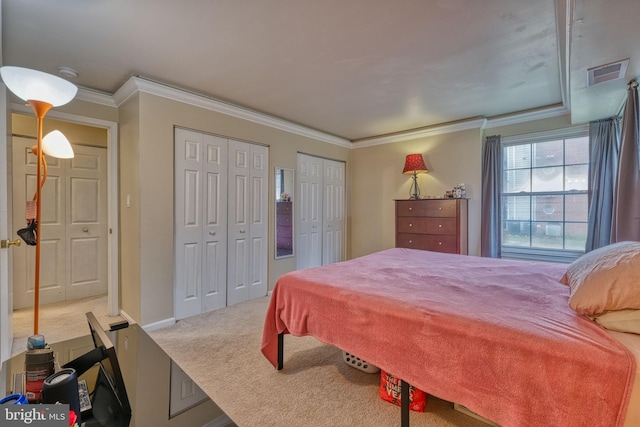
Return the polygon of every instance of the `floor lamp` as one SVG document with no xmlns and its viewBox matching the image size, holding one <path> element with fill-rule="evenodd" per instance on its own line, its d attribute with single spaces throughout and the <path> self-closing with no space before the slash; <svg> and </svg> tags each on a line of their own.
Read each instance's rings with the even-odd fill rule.
<svg viewBox="0 0 640 427">
<path fill-rule="evenodd" d="M 40 249 L 41 205 L 42 201 L 41 190 L 46 178 L 46 166 L 44 155 L 49 154 L 57 157 L 56 153 L 48 148 L 56 142 L 70 146 L 68 142 L 60 132 L 46 135 L 47 143 L 43 146 L 42 130 L 44 117 L 51 108 L 66 104 L 74 98 L 78 90 L 75 85 L 59 77 L 32 69 L 10 66 L 2 66 L 0 70 L 0 75 L 8 89 L 31 106 L 37 118 L 37 144 L 32 150 L 37 157 L 37 168 L 36 191 L 34 198 L 36 202 L 36 222 L 34 296 L 34 336 L 38 335 L 40 285 Z"/>
</svg>

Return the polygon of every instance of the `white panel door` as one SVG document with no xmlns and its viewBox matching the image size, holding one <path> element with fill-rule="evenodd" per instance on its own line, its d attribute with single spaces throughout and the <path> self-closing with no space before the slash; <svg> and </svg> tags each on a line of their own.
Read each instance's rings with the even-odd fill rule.
<svg viewBox="0 0 640 427">
<path fill-rule="evenodd" d="M 298 154 L 298 167 L 296 177 L 297 184 L 296 191 L 296 209 L 299 213 L 296 219 L 296 244 L 298 249 L 296 255 L 297 269 L 319 266 L 344 260 L 345 254 L 344 246 L 345 212 L 345 163 L 303 154 Z"/>
<path fill-rule="evenodd" d="M 268 151 L 267 147 L 229 139 L 228 238 L 227 305 L 233 305 L 254 298 L 266 295 L 267 287 L 266 263 L 267 259 L 267 231 Z"/>
<path fill-rule="evenodd" d="M 101 148 L 75 145 L 74 150 L 74 158 L 69 160 L 60 160 L 67 166 L 66 187 L 66 268 L 67 276 L 65 293 L 76 298 L 107 294 L 107 178 L 107 149 Z"/>
<path fill-rule="evenodd" d="M 344 260 L 344 224 L 345 220 L 344 216 L 345 210 L 344 206 L 345 194 L 345 164 L 341 162 L 324 159 L 323 164 L 324 175 L 323 178 L 323 237 L 323 254 L 322 261 L 323 265 L 334 263 Z"/>
<path fill-rule="evenodd" d="M 183 129 L 175 129 L 175 211 L 174 215 L 175 273 L 174 283 L 175 317 L 180 319 L 225 306 L 226 302 L 226 206 L 224 199 L 226 192 L 226 161 L 227 139 Z"/>
<path fill-rule="evenodd" d="M 268 225 L 268 183 L 269 179 L 268 168 L 268 147 L 252 144 L 251 151 L 250 176 L 251 188 L 250 223 L 250 236 L 251 242 L 250 247 L 249 284 L 249 300 L 265 296 L 267 292 Z"/>
<path fill-rule="evenodd" d="M 296 176 L 296 198 L 297 202 L 296 209 L 298 213 L 295 224 L 297 253 L 296 257 L 297 269 L 302 269 L 322 265 L 322 162 L 321 158 L 298 153 L 298 166 Z"/>
<path fill-rule="evenodd" d="M 204 157 L 202 167 L 203 181 L 203 251 L 202 292 L 203 302 L 202 311 L 205 312 L 225 307 L 227 298 L 227 173 L 227 156 L 228 144 L 225 138 L 205 134 Z"/>
<path fill-rule="evenodd" d="M 73 145 L 76 157 L 72 159 L 59 159 L 47 157 L 48 176 L 42 191 L 41 257 L 40 272 L 40 303 L 45 304 L 107 293 L 107 190 L 106 148 Z M 31 153 L 31 147 L 35 141 L 29 138 L 13 137 L 13 150 L 14 178 L 13 183 L 13 207 L 14 229 L 26 227 L 25 212 L 26 199 L 31 201 L 36 190 L 36 156 Z M 14 252 L 13 266 L 14 270 L 14 309 L 33 306 L 35 247 L 24 245 Z"/>
</svg>

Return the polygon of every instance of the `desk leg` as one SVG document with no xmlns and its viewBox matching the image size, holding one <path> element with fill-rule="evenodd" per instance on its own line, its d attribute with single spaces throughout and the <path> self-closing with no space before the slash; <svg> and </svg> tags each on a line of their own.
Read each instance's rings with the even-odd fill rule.
<svg viewBox="0 0 640 427">
<path fill-rule="evenodd" d="M 279 335 L 278 333 L 278 347 L 277 366 L 277 370 L 282 370 L 283 368 L 283 361 L 284 341 L 284 333 L 280 333 Z"/>
<path fill-rule="evenodd" d="M 401 380 L 401 427 L 409 427 L 409 402 L 410 398 L 409 393 L 409 384 L 403 380 Z"/>
</svg>

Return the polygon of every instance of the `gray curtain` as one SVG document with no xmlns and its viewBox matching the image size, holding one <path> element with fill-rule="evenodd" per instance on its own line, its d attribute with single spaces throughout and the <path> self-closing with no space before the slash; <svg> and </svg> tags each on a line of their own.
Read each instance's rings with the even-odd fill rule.
<svg viewBox="0 0 640 427">
<path fill-rule="evenodd" d="M 638 97 L 637 82 L 633 81 L 629 85 L 626 104 L 623 113 L 618 165 L 614 196 L 611 239 L 611 243 L 629 240 L 640 241 L 640 151 L 638 146 L 640 142 L 639 137 Z"/>
<path fill-rule="evenodd" d="M 590 122 L 589 130 L 590 146 L 590 183 L 591 191 L 589 204 L 587 238 L 585 248 L 586 253 L 610 243 L 612 227 L 612 219 L 616 173 L 618 165 L 618 147 L 620 132 L 619 124 L 621 120 L 617 117 Z"/>
<path fill-rule="evenodd" d="M 502 149 L 499 135 L 486 137 L 483 152 L 482 177 L 481 229 L 481 255 L 486 257 L 501 258 L 501 204 L 502 182 Z"/>
</svg>

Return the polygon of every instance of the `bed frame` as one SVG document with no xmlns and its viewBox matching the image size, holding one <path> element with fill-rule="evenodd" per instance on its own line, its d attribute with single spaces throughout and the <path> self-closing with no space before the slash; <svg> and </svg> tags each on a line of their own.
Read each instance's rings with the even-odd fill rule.
<svg viewBox="0 0 640 427">
<path fill-rule="evenodd" d="M 409 427 L 410 423 L 409 398 L 409 393 L 410 385 L 403 380 L 401 380 L 401 427 Z M 282 370 L 284 366 L 284 333 L 278 333 L 278 346 L 277 365 L 276 370 Z"/>
</svg>

